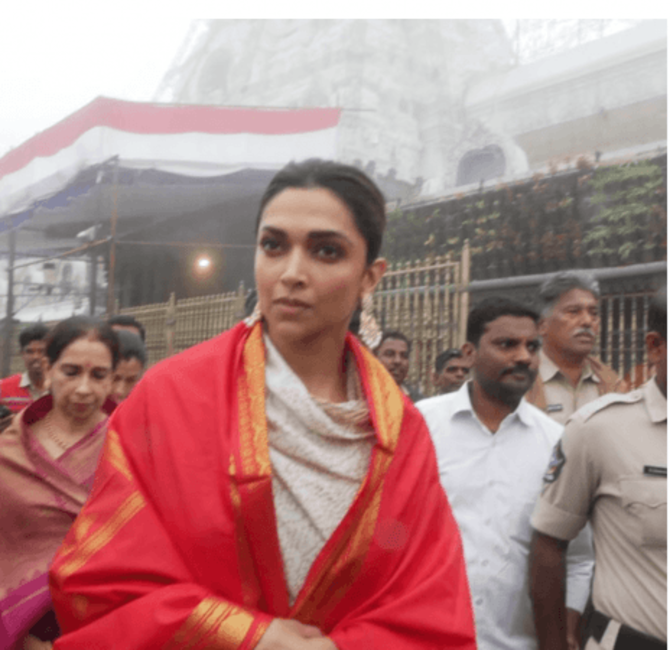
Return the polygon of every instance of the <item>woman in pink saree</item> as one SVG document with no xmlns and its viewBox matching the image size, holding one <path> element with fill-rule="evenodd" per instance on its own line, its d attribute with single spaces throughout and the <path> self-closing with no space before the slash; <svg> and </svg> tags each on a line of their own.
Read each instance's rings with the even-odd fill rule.
<svg viewBox="0 0 670 650">
<path fill-rule="evenodd" d="M 49 648 L 59 632 L 52 609 L 47 580 L 47 572 L 54 555 L 88 496 L 106 433 L 108 417 L 115 405 L 108 399 L 119 354 L 117 336 L 108 325 L 90 318 L 79 316 L 60 322 L 49 335 L 46 352 L 47 364 L 46 376 L 52 393 L 39 399 L 20 413 L 9 428 L 0 435 L 0 650 Z"/>
</svg>

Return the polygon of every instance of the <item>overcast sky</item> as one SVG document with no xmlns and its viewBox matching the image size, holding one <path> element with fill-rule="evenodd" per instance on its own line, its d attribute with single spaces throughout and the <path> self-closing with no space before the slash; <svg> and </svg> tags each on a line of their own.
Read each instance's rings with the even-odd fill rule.
<svg viewBox="0 0 670 650">
<path fill-rule="evenodd" d="M 99 95 L 146 102 L 151 99 L 186 35 L 190 22 L 189 18 L 145 14 L 136 16 L 113 3 L 89 2 L 89 7 L 105 7 L 92 11 L 57 13 L 51 10 L 30 12 L 23 8 L 17 13 L 3 11 L 0 27 L 0 156 L 88 103 Z M 58 7 L 68 6 L 59 2 Z"/>
<path fill-rule="evenodd" d="M 0 21 L 0 157 L 37 133 L 51 126 L 100 95 L 137 101 L 150 101 L 183 41 L 193 17 L 277 17 L 277 7 L 281 7 L 282 17 L 428 17 L 443 18 L 485 17 L 500 15 L 500 5 L 487 1 L 477 10 L 481 15 L 461 14 L 453 3 L 435 2 L 413 6 L 417 14 L 408 14 L 406 9 L 394 14 L 394 6 L 377 2 L 365 3 L 355 0 L 348 4 L 338 0 L 338 11 L 356 6 L 344 15 L 324 14 L 324 5 L 289 2 L 267 4 L 255 2 L 238 3 L 232 8 L 227 3 L 193 0 L 181 3 L 180 15 L 175 15 L 174 7 L 165 0 L 116 0 L 112 2 L 83 1 L 31 2 L 24 0 L 4 7 Z M 245 10 L 243 15 L 221 15 L 221 4 L 226 5 L 226 12 Z M 508 16 L 517 9 L 514 3 L 505 5 Z M 599 2 L 602 14 L 607 15 L 607 5 Z M 534 10 L 535 18 L 546 12 Z"/>
</svg>

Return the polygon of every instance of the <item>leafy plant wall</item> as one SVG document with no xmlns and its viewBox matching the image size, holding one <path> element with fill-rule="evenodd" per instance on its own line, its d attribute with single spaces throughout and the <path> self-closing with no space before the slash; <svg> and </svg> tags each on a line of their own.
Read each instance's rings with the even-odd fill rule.
<svg viewBox="0 0 670 650">
<path fill-rule="evenodd" d="M 667 155 L 663 155 L 651 159 L 593 168 L 583 159 L 578 162 L 576 169 L 547 176 L 538 175 L 515 184 L 505 184 L 470 195 L 458 195 L 436 204 L 397 209 L 389 215 L 383 253 L 392 263 L 452 252 L 457 258 L 465 240 L 469 239 L 472 255 L 471 280 L 551 272 L 567 268 L 595 268 L 667 260 L 667 206 L 666 199 Z"/>
</svg>

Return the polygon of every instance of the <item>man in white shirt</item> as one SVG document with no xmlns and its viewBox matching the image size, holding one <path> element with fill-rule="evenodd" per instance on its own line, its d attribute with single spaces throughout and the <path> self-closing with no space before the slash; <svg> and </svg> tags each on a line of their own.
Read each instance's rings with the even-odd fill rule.
<svg viewBox="0 0 670 650">
<path fill-rule="evenodd" d="M 532 532 L 530 518 L 543 484 L 543 476 L 554 446 L 562 435 L 562 427 L 522 398 L 537 376 L 540 344 L 537 313 L 515 302 L 496 298 L 482 302 L 469 315 L 464 353 L 472 362 L 472 378 L 456 392 L 421 401 L 417 405 L 426 420 L 436 448 L 441 482 L 447 494 L 462 535 L 475 616 L 479 649 L 484 650 L 535 650 L 537 645 L 528 585 L 528 561 Z M 587 602 L 593 565 L 589 530 L 570 545 L 567 558 L 568 643 L 571 650 L 577 650 L 579 617 Z"/>
</svg>

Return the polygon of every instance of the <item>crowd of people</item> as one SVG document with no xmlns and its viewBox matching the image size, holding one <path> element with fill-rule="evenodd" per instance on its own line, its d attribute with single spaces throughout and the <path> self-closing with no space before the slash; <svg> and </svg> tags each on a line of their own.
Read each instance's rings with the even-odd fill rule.
<svg viewBox="0 0 670 650">
<path fill-rule="evenodd" d="M 371 322 L 370 297 L 386 268 L 379 256 L 385 223 L 385 200 L 364 172 L 340 163 L 312 160 L 287 166 L 276 175 L 263 195 L 257 220 L 256 291 L 247 319 L 228 331 L 148 369 L 142 326 L 129 316 L 116 316 L 105 322 L 74 316 L 49 329 L 39 324 L 22 330 L 19 341 L 26 371 L 0 382 L 0 401 L 8 410 L 0 422 L 0 648 L 35 650 L 193 648 L 229 650 L 439 650 L 445 649 L 522 650 L 648 650 L 666 647 L 667 515 L 667 305 L 664 291 L 650 303 L 646 344 L 654 376 L 634 391 L 592 354 L 599 330 L 599 285 L 591 274 L 581 271 L 557 272 L 538 291 L 539 308 L 500 297 L 480 301 L 469 313 L 465 345 L 438 353 L 432 378 L 437 395 L 428 399 L 407 383 L 412 343 L 402 331 L 379 332 Z"/>
</svg>

